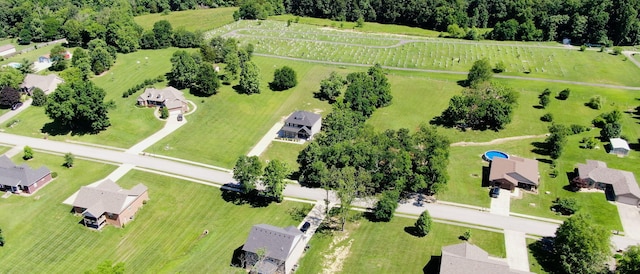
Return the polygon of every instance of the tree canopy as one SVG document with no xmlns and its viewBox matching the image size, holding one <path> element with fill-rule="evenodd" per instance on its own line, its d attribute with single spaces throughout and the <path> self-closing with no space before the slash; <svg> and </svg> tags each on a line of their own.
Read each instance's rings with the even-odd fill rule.
<svg viewBox="0 0 640 274">
<path fill-rule="evenodd" d="M 218 90 L 220 86 L 220 81 L 217 74 L 211 64 L 207 63 L 202 63 L 199 68 L 195 81 L 191 88 L 192 93 L 208 96 L 212 95 L 217 94 Z"/>
<path fill-rule="evenodd" d="M 256 188 L 256 183 L 262 173 L 262 164 L 257 156 L 250 156 L 241 155 L 237 160 L 233 170 L 233 178 L 239 182 L 242 192 L 246 194 L 250 192 Z"/>
<path fill-rule="evenodd" d="M 56 90 L 48 96 L 48 100 L 45 109 L 45 113 L 53 120 L 68 129 L 92 132 L 97 132 L 105 129 L 111 125 L 108 115 L 108 110 L 114 106 L 113 101 L 104 102 L 104 99 L 106 94 L 104 90 L 98 87 L 90 81 L 72 81 L 60 85 Z"/>
<path fill-rule="evenodd" d="M 326 78 L 320 81 L 320 90 L 314 95 L 322 100 L 326 100 L 331 103 L 335 102 L 340 95 L 346 83 L 346 80 L 336 72 L 334 71 Z"/>
<path fill-rule="evenodd" d="M 347 76 L 348 85 L 345 94 L 343 102 L 353 110 L 361 113 L 367 117 L 371 116 L 376 109 L 381 107 L 388 106 L 391 102 L 392 98 L 390 85 L 380 65 L 376 64 L 375 66 L 369 68 L 368 72 L 358 72 L 352 73 Z"/>
<path fill-rule="evenodd" d="M 260 71 L 258 67 L 253 62 L 249 61 L 244 64 L 241 72 L 239 86 L 239 92 L 245 94 L 251 94 L 260 93 Z"/>
<path fill-rule="evenodd" d="M 275 159 L 270 161 L 265 168 L 262 179 L 263 183 L 266 188 L 266 195 L 274 199 L 280 203 L 283 199 L 283 191 L 286 186 L 286 182 L 284 180 L 289 172 L 287 164 L 279 160 Z"/>
<path fill-rule="evenodd" d="M 618 260 L 616 271 L 621 274 L 625 274 L 640 273 L 640 245 L 636 245 L 634 246 L 630 246 L 622 255 Z"/>
<path fill-rule="evenodd" d="M 182 89 L 191 87 L 195 83 L 198 76 L 199 71 L 199 67 L 196 62 L 192 55 L 190 55 L 187 51 L 183 50 L 179 50 L 173 53 L 171 60 L 172 68 L 168 75 L 169 84 L 178 89 Z"/>
<path fill-rule="evenodd" d="M 475 87 L 480 84 L 491 80 L 493 75 L 492 68 L 487 58 L 483 58 L 474 62 L 474 63 L 468 74 L 467 80 L 468 86 Z"/>
<path fill-rule="evenodd" d="M 297 79 L 296 72 L 292 68 L 287 66 L 284 66 L 275 70 L 274 75 L 274 80 L 270 84 L 270 88 L 275 91 L 280 91 L 289 89 L 297 85 Z"/>
<path fill-rule="evenodd" d="M 7 87 L 2 88 L 2 90 L 0 90 L 0 105 L 4 106 L 9 107 L 13 106 L 15 103 L 20 102 L 20 92 L 16 89 L 7 86 Z"/>
<path fill-rule="evenodd" d="M 610 245 L 610 233 L 604 228 L 595 224 L 592 218 L 585 214 L 576 214 L 569 218 L 557 229 L 554 244 L 554 249 L 558 265 L 565 273 L 602 273 L 605 268 L 605 264 L 611 254 Z"/>
</svg>

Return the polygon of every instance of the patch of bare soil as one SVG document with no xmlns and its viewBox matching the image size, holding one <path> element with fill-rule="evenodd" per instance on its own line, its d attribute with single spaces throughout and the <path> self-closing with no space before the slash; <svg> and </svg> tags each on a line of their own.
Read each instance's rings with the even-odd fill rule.
<svg viewBox="0 0 640 274">
<path fill-rule="evenodd" d="M 323 263 L 323 273 L 326 274 L 337 273 L 341 271 L 345 260 L 349 255 L 351 246 L 353 242 L 353 239 L 349 240 L 348 241 L 350 233 L 346 230 L 339 233 L 335 233 L 332 242 L 329 247 L 327 253 L 323 255 L 324 260 Z"/>
</svg>

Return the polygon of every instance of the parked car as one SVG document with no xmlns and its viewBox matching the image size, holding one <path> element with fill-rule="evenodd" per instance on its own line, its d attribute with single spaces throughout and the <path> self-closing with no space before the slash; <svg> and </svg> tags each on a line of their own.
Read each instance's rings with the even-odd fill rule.
<svg viewBox="0 0 640 274">
<path fill-rule="evenodd" d="M 300 229 L 301 232 L 306 233 L 306 232 L 310 227 L 311 224 L 309 222 L 305 222 Z"/>
<path fill-rule="evenodd" d="M 183 121 L 183 114 L 178 114 L 177 119 L 177 121 Z"/>
<path fill-rule="evenodd" d="M 492 187 L 489 194 L 490 194 L 490 197 L 494 198 L 498 198 L 498 197 L 500 193 L 500 188 L 496 186 L 495 186 L 493 187 Z"/>
<path fill-rule="evenodd" d="M 11 108 L 13 110 L 15 110 L 21 107 L 23 104 L 22 102 L 18 102 L 14 104 L 13 104 Z"/>
</svg>

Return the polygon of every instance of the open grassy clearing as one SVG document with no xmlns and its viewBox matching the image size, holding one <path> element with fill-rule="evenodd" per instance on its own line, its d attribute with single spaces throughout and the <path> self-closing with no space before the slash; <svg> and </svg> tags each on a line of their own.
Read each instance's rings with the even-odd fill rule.
<svg viewBox="0 0 640 274">
<path fill-rule="evenodd" d="M 297 24 L 286 27 L 286 23 L 270 21 L 241 21 L 213 31 L 208 35 L 221 35 L 238 29 L 253 29 L 240 31 L 236 34 L 249 33 L 238 37 L 243 41 L 256 44 L 256 52 L 261 53 L 323 61 L 368 64 L 379 63 L 386 66 L 467 72 L 475 60 L 487 57 L 492 64 L 501 61 L 508 65 L 505 74 L 510 75 L 624 85 L 639 85 L 640 81 L 634 76 L 639 69 L 630 62 L 623 61 L 623 57 L 591 51 L 582 52 L 556 47 L 539 48 L 532 44 L 511 44 L 479 42 L 449 39 L 427 39 L 419 37 L 394 37 L 399 42 L 391 47 L 381 46 L 381 38 L 389 39 L 390 35 L 368 34 L 370 38 L 366 39 L 367 34 L 324 29 L 309 25 Z M 334 34 L 354 36 L 337 42 L 335 36 L 329 36 L 330 31 Z M 264 31 L 277 31 L 280 35 L 257 34 Z M 301 32 L 307 33 L 301 38 Z M 352 43 L 349 39 L 355 39 Z"/>
<path fill-rule="evenodd" d="M 298 170 L 299 166 L 296 160 L 300 151 L 302 151 L 309 143 L 302 144 L 298 144 L 281 142 L 273 141 L 270 145 L 260 156 L 261 160 L 266 161 L 277 159 L 277 160 L 284 161 L 288 166 L 290 171 L 293 172 Z"/>
<path fill-rule="evenodd" d="M 253 208 L 247 205 L 237 206 L 222 200 L 220 189 L 133 170 L 117 182 L 127 189 L 141 182 L 148 187 L 151 200 L 138 213 L 135 220 L 122 229 L 107 227 L 101 232 L 91 231 L 78 224 L 80 218 L 69 213 L 70 207 L 60 203 L 82 186 L 104 177 L 116 167 L 107 165 L 77 160 L 75 168 L 67 169 L 60 166 L 63 160 L 61 156 L 52 156 L 37 153 L 31 165 L 38 166 L 43 163 L 59 173 L 59 177 L 37 193 L 35 197 L 20 197 L 14 196 L 0 202 L 0 221 L 7 243 L 2 249 L 5 263 L 0 265 L 0 272 L 6 273 L 39 272 L 83 272 L 106 260 L 125 262 L 127 271 L 133 273 L 183 272 L 188 273 L 200 272 L 221 273 L 233 272 L 237 269 L 229 267 L 234 250 L 243 244 L 252 225 L 260 222 L 279 226 L 298 225 L 288 214 L 289 209 L 302 206 L 291 201 L 262 208 Z M 205 238 L 198 238 L 205 229 L 211 231 Z M 33 257 L 39 260 L 24 260 L 25 257 Z"/>
<path fill-rule="evenodd" d="M 24 53 L 15 55 L 9 58 L 6 58 L 2 61 L 0 61 L 0 65 L 5 65 L 11 62 L 20 62 L 24 59 L 26 59 L 32 62 L 34 62 L 38 60 L 38 56 L 39 57 L 43 55 L 48 54 L 52 51 L 50 50 L 56 45 L 49 45 L 44 47 L 40 47 L 31 51 Z M 29 45 L 26 46 L 28 47 L 33 46 L 33 44 Z M 18 44 L 14 44 L 15 47 Z"/>
<path fill-rule="evenodd" d="M 170 57 L 177 48 L 170 48 L 158 50 L 141 50 L 127 55 L 119 54 L 115 65 L 106 73 L 101 76 L 96 76 L 91 80 L 106 91 L 106 100 L 114 100 L 116 108 L 109 111 L 109 115 L 112 126 L 98 134 L 75 135 L 64 132 L 60 134 L 49 134 L 49 138 L 56 140 L 71 140 L 125 148 L 129 147 L 160 129 L 165 124 L 153 116 L 153 109 L 136 107 L 136 97 L 144 91 L 141 91 L 127 98 L 122 98 L 123 92 L 146 79 L 163 75 L 171 69 Z M 7 128 L 6 132 L 34 137 L 41 136 L 55 128 L 44 112 L 44 108 L 30 107 L 15 117 L 22 121 L 12 128 Z"/>
<path fill-rule="evenodd" d="M 378 222 L 373 222 L 363 219 L 347 225 L 346 232 L 335 232 L 333 237 L 320 234 L 316 234 L 310 243 L 311 247 L 300 261 L 298 272 L 303 273 L 320 273 L 329 265 L 336 265 L 335 260 L 327 259 L 327 255 L 340 257 L 344 261 L 340 272 L 345 273 L 422 273 L 424 268 L 433 256 L 440 256 L 442 246 L 460 243 L 458 237 L 468 229 L 462 227 L 437 223 L 433 224 L 430 235 L 420 238 L 413 236 L 405 231 L 405 227 L 415 224 L 415 219 L 396 217 L 390 223 Z M 504 234 L 470 229 L 473 235 L 470 242 L 479 246 L 493 256 L 500 257 L 505 257 Z"/>
<path fill-rule="evenodd" d="M 273 125 L 296 110 L 304 110 L 318 112 L 324 115 L 330 108 L 328 104 L 313 98 L 313 93 L 319 89 L 319 82 L 337 68 L 329 66 L 322 66 L 301 62 L 293 62 L 279 59 L 256 57 L 252 59 L 259 67 L 261 71 L 261 94 L 247 95 L 238 94 L 231 86 L 222 86 L 218 94 L 210 97 L 196 97 L 190 94 L 186 94 L 187 98 L 198 104 L 198 110 L 191 115 L 187 116 L 188 123 L 169 136 L 149 148 L 147 152 L 172 156 L 229 168 L 233 166 L 238 156 L 245 154 L 252 148 Z M 289 90 L 278 92 L 269 91 L 268 82 L 273 81 L 273 73 L 275 69 L 285 65 L 290 66 L 296 71 L 299 82 L 297 86 Z"/>
<path fill-rule="evenodd" d="M 224 7 L 226 8 L 205 9 L 201 9 L 181 11 L 173 11 L 166 15 L 161 13 L 149 14 L 138 16 L 134 18 L 134 21 L 145 29 L 149 30 L 153 28 L 154 23 L 161 20 L 166 20 L 170 22 L 174 30 L 180 27 L 184 27 L 187 31 L 197 31 L 195 30 L 205 31 L 213 29 L 233 22 L 233 12 L 238 9 L 235 7 Z"/>
</svg>

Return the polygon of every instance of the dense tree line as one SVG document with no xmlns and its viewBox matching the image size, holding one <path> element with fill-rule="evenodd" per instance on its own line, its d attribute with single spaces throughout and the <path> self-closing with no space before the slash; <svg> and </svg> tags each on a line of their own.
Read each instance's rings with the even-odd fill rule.
<svg viewBox="0 0 640 274">
<path fill-rule="evenodd" d="M 367 21 L 407 25 L 442 31 L 447 31 L 449 26 L 456 24 L 462 28 L 495 28 L 489 37 L 502 40 L 560 40 L 564 38 L 572 39 L 572 43 L 607 43 L 611 40 L 615 44 L 636 44 L 640 35 L 640 21 L 639 17 L 640 1 L 634 0 L 578 0 L 574 1 L 554 0 L 543 0 L 539 1 L 525 0 L 458 0 L 411 1 L 391 0 L 387 1 L 373 0 L 321 0 L 317 1 L 299 0 L 284 1 L 286 12 L 302 16 L 310 16 L 345 21 L 356 21 L 361 18 Z"/>
</svg>

